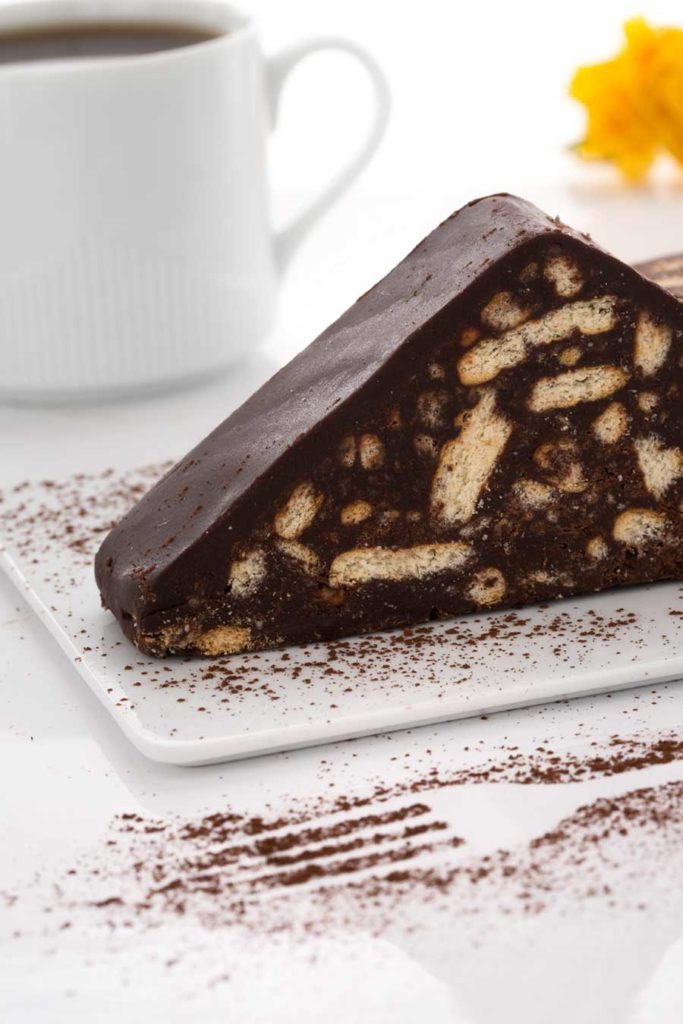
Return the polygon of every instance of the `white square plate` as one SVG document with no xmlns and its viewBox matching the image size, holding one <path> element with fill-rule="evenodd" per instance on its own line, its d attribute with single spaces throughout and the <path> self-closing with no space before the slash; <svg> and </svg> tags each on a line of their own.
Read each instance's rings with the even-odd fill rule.
<svg viewBox="0 0 683 1024">
<path fill-rule="evenodd" d="M 152 760 L 190 765 L 238 758 L 566 698 L 683 677 L 683 589 L 676 583 L 616 591 L 515 611 L 504 611 L 331 643 L 220 659 L 176 658 L 162 660 L 145 657 L 124 639 L 114 618 L 101 609 L 92 569 L 93 556 L 105 531 L 165 468 L 157 466 L 125 473 L 81 474 L 62 483 L 23 484 L 4 495 L 0 508 L 0 562 L 88 684 L 136 747 Z"/>
</svg>

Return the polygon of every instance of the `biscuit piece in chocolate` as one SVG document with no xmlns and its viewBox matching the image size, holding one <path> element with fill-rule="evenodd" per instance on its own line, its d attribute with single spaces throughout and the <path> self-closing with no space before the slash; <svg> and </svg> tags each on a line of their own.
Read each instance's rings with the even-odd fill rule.
<svg viewBox="0 0 683 1024">
<path fill-rule="evenodd" d="M 681 397 L 683 311 L 678 299 L 521 199 L 502 195 L 478 200 L 451 216 L 337 321 L 174 467 L 113 529 L 97 555 L 96 572 L 103 600 L 136 645 L 154 655 L 187 650 L 212 655 L 331 638 L 492 608 L 681 576 L 683 473 Z"/>
</svg>

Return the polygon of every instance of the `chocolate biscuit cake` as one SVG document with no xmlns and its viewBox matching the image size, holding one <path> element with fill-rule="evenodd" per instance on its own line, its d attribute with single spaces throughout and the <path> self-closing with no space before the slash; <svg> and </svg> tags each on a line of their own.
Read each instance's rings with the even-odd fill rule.
<svg viewBox="0 0 683 1024">
<path fill-rule="evenodd" d="M 683 307 L 675 296 L 519 198 L 499 194 L 473 202 L 447 219 L 385 277 L 173 468 L 112 530 L 97 555 L 96 574 L 103 601 L 138 648 L 155 655 L 191 651 L 214 655 L 338 637 L 493 608 L 682 576 L 683 563 L 683 460 L 680 407 Z"/>
</svg>

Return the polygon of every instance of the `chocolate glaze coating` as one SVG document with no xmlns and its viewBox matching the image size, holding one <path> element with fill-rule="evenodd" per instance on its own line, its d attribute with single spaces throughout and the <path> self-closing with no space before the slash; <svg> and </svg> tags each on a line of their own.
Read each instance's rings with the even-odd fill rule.
<svg viewBox="0 0 683 1024">
<path fill-rule="evenodd" d="M 96 575 L 103 601 L 135 643 L 152 653 L 202 646 L 194 641 L 202 632 L 233 621 L 256 628 L 250 647 L 328 638 L 466 611 L 489 603 L 466 595 L 461 574 L 443 572 L 422 580 L 379 581 L 339 589 L 325 585 L 332 560 L 348 548 L 381 546 L 393 549 L 432 543 L 436 536 L 423 507 L 435 468 L 416 457 L 414 402 L 428 385 L 424 369 L 432 359 L 445 366 L 447 419 L 432 430 L 434 444 L 441 448 L 454 436 L 453 421 L 461 413 L 470 414 L 482 392 L 458 382 L 454 370 L 459 332 L 474 321 L 494 294 L 509 289 L 543 313 L 566 304 L 542 278 L 532 287 L 519 283 L 530 264 L 560 256 L 577 261 L 585 278 L 581 297 L 612 296 L 620 315 L 616 328 L 590 340 L 589 363 L 630 369 L 637 310 L 646 309 L 681 335 L 683 320 L 677 300 L 592 244 L 588 240 L 519 198 L 500 194 L 473 202 L 447 219 L 396 267 L 174 467 L 111 531 L 96 557 Z M 680 575 L 679 537 L 646 553 L 625 548 L 615 552 L 608 567 L 582 560 L 586 511 L 572 492 L 567 492 L 553 522 L 518 524 L 516 548 L 496 520 L 499 536 L 472 539 L 471 572 L 500 567 L 506 575 L 506 591 L 496 604 L 525 602 L 613 585 Z M 482 494 L 477 516 L 497 517 L 500 497 L 534 468 L 534 454 L 547 436 L 556 436 L 563 413 L 529 414 L 528 394 L 536 379 L 561 370 L 545 350 L 523 365 L 503 371 L 495 384 L 499 411 L 517 430 L 495 472 L 495 484 Z M 296 483 L 308 479 L 325 499 L 318 517 L 305 536 L 307 548 L 317 552 L 322 564 L 308 576 L 279 551 L 270 552 L 268 575 L 261 590 L 241 601 L 238 618 L 227 581 L 229 566 L 251 546 L 268 544 L 273 518 Z M 622 445 L 583 470 L 608 490 L 627 475 L 627 505 L 653 505 L 633 465 L 632 451 Z M 370 472 L 354 468 L 348 478 L 339 474 L 336 454 L 345 437 L 369 432 L 384 439 L 386 463 Z M 338 525 L 341 505 L 361 496 L 372 498 L 372 506 L 397 515 L 396 522 L 360 524 L 352 535 Z M 603 404 L 571 410 L 573 436 L 584 438 Z M 391 437 L 383 432 L 393 403 L 410 426 L 411 434 Z M 602 534 L 610 530 L 616 509 L 597 503 L 590 528 Z M 670 446 L 680 440 L 679 419 L 659 424 L 663 442 Z M 563 563 L 554 578 L 542 583 L 540 565 Z M 441 529 L 438 541 L 457 542 L 461 529 Z M 530 564 L 540 579 L 531 584 L 522 571 Z M 564 469 L 544 470 L 554 480 Z"/>
</svg>

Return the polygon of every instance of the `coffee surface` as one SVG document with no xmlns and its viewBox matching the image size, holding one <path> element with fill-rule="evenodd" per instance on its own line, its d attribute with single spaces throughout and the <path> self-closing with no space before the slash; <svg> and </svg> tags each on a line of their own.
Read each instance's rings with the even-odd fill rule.
<svg viewBox="0 0 683 1024">
<path fill-rule="evenodd" d="M 189 25 L 135 22 L 101 22 L 101 23 L 43 26 L 0 33 L 0 65 L 55 59 L 74 59 L 94 57 L 111 57 L 154 53 L 183 47 L 215 38 L 219 33 Z"/>
</svg>

